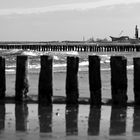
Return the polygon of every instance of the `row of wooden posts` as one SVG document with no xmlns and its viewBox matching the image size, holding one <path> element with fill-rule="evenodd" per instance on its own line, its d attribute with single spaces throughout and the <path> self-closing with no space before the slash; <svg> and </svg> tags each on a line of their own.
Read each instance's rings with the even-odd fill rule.
<svg viewBox="0 0 140 140">
<path fill-rule="evenodd" d="M 122 105 L 126 105 L 127 103 L 127 61 L 126 57 L 122 56 L 111 56 L 110 60 L 111 74 L 111 87 L 112 93 L 111 91 L 112 99 L 112 104 Z M 42 56 L 41 57 L 41 67 L 39 75 L 38 96 L 38 103 L 41 104 L 52 104 L 53 90 L 53 57 L 51 56 L 44 55 Z M 100 61 L 100 57 L 96 55 L 90 55 L 89 57 L 88 55 L 89 65 L 89 80 L 90 100 L 90 104 L 93 105 L 101 105 L 102 101 L 101 90 L 102 86 L 101 82 Z M 79 94 L 78 81 L 78 77 L 79 59 L 78 57 L 72 56 L 73 57 L 68 56 L 67 59 L 66 85 L 65 87 L 66 89 L 66 103 L 69 104 L 78 104 Z M 21 102 L 27 97 L 28 89 L 29 91 L 28 70 L 28 56 L 17 56 L 16 67 L 16 72 L 15 93 L 15 101 L 17 102 Z M 133 58 L 134 66 L 134 96 L 135 102 L 136 104 L 140 104 L 140 58 Z M 5 98 L 6 85 L 5 70 L 5 58 L 1 57 L 0 58 L 0 100 L 4 100 Z"/>
<path fill-rule="evenodd" d="M 15 44 L 10 44 L 12 45 L 6 44 L 7 45 L 1 44 L 0 43 L 0 48 L 3 49 L 19 49 L 26 50 L 43 51 L 70 51 L 87 52 L 108 52 L 112 51 L 119 52 L 125 51 L 126 52 L 136 52 L 140 51 L 140 45 L 138 44 L 112 44 L 114 43 L 110 44 L 86 44 L 82 43 L 84 44 L 64 44 L 66 45 L 62 44 L 59 45 L 55 44 L 56 45 L 52 44 L 45 44 L 39 45 L 35 44 L 33 45 L 25 44 L 27 45 L 19 44 L 21 45 Z"/>
</svg>

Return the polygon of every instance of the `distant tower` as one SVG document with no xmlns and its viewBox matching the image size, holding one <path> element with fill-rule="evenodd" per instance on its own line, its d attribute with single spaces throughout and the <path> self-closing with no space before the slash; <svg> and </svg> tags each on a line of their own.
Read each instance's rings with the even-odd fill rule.
<svg viewBox="0 0 140 140">
<path fill-rule="evenodd" d="M 135 31 L 135 38 L 138 39 L 138 29 L 136 24 Z"/>
</svg>

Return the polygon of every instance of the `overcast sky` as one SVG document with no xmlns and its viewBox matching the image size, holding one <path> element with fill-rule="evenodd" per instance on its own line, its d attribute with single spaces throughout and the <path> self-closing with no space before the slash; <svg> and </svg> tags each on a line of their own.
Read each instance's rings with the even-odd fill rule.
<svg viewBox="0 0 140 140">
<path fill-rule="evenodd" d="M 123 29 L 122 35 L 127 35 L 134 38 L 134 29 L 136 24 L 140 29 L 140 0 L 0 0 L 0 40 L 4 41 L 11 41 L 15 40 L 22 41 L 41 41 L 60 40 L 58 41 L 65 40 L 82 40 L 83 36 L 87 39 L 90 37 L 99 38 L 109 38 L 110 35 L 114 36 L 118 36 Z"/>
</svg>

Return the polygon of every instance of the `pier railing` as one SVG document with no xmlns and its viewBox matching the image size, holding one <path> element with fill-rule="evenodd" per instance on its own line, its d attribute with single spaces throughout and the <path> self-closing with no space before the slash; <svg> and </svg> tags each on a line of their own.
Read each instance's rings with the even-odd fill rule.
<svg viewBox="0 0 140 140">
<path fill-rule="evenodd" d="M 71 43 L 60 42 L 52 43 L 47 42 L 46 44 L 45 42 L 39 43 L 24 43 L 26 42 L 20 43 L 11 43 L 6 42 L 4 43 L 0 43 L 0 49 L 20 49 L 25 50 L 42 51 L 70 51 L 87 52 L 108 52 L 112 51 L 117 52 L 123 52 L 121 51 L 128 52 L 136 52 L 140 51 L 140 44 L 122 43 L 116 43 L 112 42 L 104 43 Z"/>
<path fill-rule="evenodd" d="M 65 88 L 66 92 L 66 97 L 64 97 L 62 102 L 57 101 L 52 97 L 54 97 L 53 92 L 53 57 L 51 56 L 50 56 L 45 55 L 41 56 L 41 67 L 39 75 L 38 94 L 38 101 L 36 101 L 40 104 L 44 104 L 48 105 L 56 102 L 70 104 L 74 104 L 85 103 L 93 105 L 99 105 L 103 104 L 102 101 L 102 92 L 101 94 L 102 85 L 100 67 L 100 57 L 96 55 L 91 55 L 88 57 L 89 63 L 89 85 L 90 97 L 88 100 L 81 102 L 83 101 L 79 98 L 78 75 L 79 61 L 79 57 L 71 56 L 73 57 L 67 57 L 67 61 L 66 82 Z M 111 98 L 110 103 L 117 105 L 127 105 L 127 67 L 127 59 L 123 56 L 111 56 L 110 60 L 111 76 L 111 94 L 112 100 Z M 16 71 L 15 92 L 15 101 L 18 102 L 22 102 L 27 98 L 27 94 L 29 90 L 28 69 L 28 56 L 22 55 L 21 56 L 17 56 Z M 140 58 L 133 58 L 134 66 L 134 104 L 140 105 Z M 1 57 L 0 58 L 0 101 L 5 101 L 6 95 L 5 96 L 6 90 L 6 85 L 5 62 L 5 58 Z"/>
</svg>

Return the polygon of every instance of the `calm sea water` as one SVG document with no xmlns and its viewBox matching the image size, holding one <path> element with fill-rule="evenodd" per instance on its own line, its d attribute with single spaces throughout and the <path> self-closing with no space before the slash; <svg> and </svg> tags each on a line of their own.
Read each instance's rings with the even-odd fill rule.
<svg viewBox="0 0 140 140">
<path fill-rule="evenodd" d="M 79 69 L 79 71 L 87 71 L 88 69 L 88 55 L 99 55 L 101 59 L 101 69 L 102 71 L 106 71 L 110 70 L 110 56 L 115 55 L 121 55 L 127 57 L 128 63 L 127 68 L 132 70 L 133 68 L 133 57 L 139 57 L 140 55 L 140 53 L 134 52 L 120 52 L 122 53 L 116 52 L 103 52 L 99 53 L 87 52 L 89 53 L 81 52 L 47 52 L 29 51 L 18 50 L 14 49 L 15 50 L 0 50 L 0 55 L 6 58 L 6 71 L 10 73 L 11 71 L 11 73 L 15 71 L 16 63 L 16 56 L 19 55 L 27 55 L 29 58 L 29 72 L 38 72 L 38 71 L 40 68 L 40 56 L 43 55 L 49 55 L 53 56 L 54 63 L 53 64 L 53 68 L 54 72 L 64 72 L 66 69 L 66 57 L 69 56 L 76 56 L 80 58 Z"/>
<path fill-rule="evenodd" d="M 29 51 L 18 50 L 14 49 L 16 50 L 0 50 L 0 55 L 4 57 L 5 57 L 6 61 L 7 87 L 7 95 L 12 96 L 10 95 L 14 95 L 15 80 L 16 56 L 19 55 L 27 55 L 29 59 L 28 72 L 29 72 L 30 88 L 29 95 L 37 95 L 38 88 L 38 78 L 40 70 L 40 56 L 43 55 L 49 55 L 53 56 L 53 72 L 54 91 L 54 95 L 60 95 L 65 96 L 65 86 L 66 66 L 66 60 L 67 56 L 75 56 L 79 57 L 80 60 L 79 65 L 79 86 L 80 96 L 85 97 L 89 97 L 89 93 L 88 74 L 88 56 L 91 55 L 99 55 L 101 60 L 101 69 L 102 89 L 102 94 L 103 98 L 111 98 L 110 75 L 110 56 L 114 55 L 118 55 L 125 56 L 127 59 L 127 67 L 128 87 L 128 97 L 129 101 L 134 99 L 133 88 L 133 58 L 136 57 L 140 57 L 140 53 L 138 52 L 102 52 L 98 53 L 90 52 L 87 53 L 83 52 L 43 52 L 33 51 L 27 50 Z"/>
</svg>

